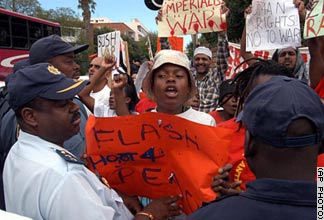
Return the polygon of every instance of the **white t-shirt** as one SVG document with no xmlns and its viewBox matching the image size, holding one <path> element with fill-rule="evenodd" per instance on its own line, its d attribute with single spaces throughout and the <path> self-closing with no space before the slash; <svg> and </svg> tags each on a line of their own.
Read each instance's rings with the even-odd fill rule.
<svg viewBox="0 0 324 220">
<path fill-rule="evenodd" d="M 102 103 L 99 103 L 95 101 L 94 106 L 94 116 L 97 117 L 113 117 L 117 116 L 117 114 L 115 110 L 110 108 L 110 106 Z"/>
<path fill-rule="evenodd" d="M 103 89 L 98 92 L 91 92 L 90 95 L 95 100 L 95 104 L 98 103 L 96 104 L 101 104 L 101 103 L 106 105 L 109 106 L 109 99 L 111 90 L 108 86 L 107 84 Z M 86 108 L 88 115 L 92 114 L 90 110 L 87 108 Z"/>
<path fill-rule="evenodd" d="M 103 89 L 98 92 L 95 93 L 93 92 L 90 93 L 90 96 L 95 99 L 95 102 L 103 103 L 104 104 L 109 105 L 109 99 L 111 90 L 108 86 L 107 84 Z"/>
<path fill-rule="evenodd" d="M 212 126 L 216 126 L 216 123 L 213 117 L 210 115 L 204 112 L 197 111 L 190 107 L 190 108 L 185 111 L 181 113 L 176 115 L 177 116 L 191 121 L 194 122 L 201 124 Z M 157 112 L 156 109 L 153 109 L 152 112 Z"/>
<path fill-rule="evenodd" d="M 94 108 L 94 116 L 99 117 L 113 117 L 117 116 L 116 110 L 110 108 L 110 106 L 108 105 L 96 102 L 95 101 Z M 132 112 L 131 110 L 131 114 L 138 115 L 138 113 L 136 112 Z"/>
</svg>

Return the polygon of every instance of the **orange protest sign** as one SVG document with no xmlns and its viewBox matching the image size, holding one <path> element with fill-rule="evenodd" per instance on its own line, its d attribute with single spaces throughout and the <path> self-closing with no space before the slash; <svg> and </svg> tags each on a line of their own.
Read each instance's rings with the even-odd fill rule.
<svg viewBox="0 0 324 220">
<path fill-rule="evenodd" d="M 170 48 L 170 49 L 177 50 L 183 52 L 183 41 L 184 43 L 183 37 L 177 37 L 173 36 L 173 37 L 162 38 L 158 37 L 157 42 L 157 51 L 160 51 L 162 49 L 166 49 L 161 46 L 161 40 L 167 41 L 167 43 Z M 163 41 L 162 44 L 164 43 Z"/>
<path fill-rule="evenodd" d="M 202 202 L 212 201 L 216 196 L 210 187 L 212 177 L 216 174 L 219 167 L 224 165 L 228 159 L 227 149 L 231 141 L 232 131 L 228 129 L 214 127 L 198 124 L 176 116 L 166 114 L 149 112 L 139 115 L 133 115 L 120 117 L 100 118 L 90 116 L 86 125 L 87 152 L 90 169 L 105 177 L 113 188 L 129 195 L 136 195 L 154 199 L 172 195 L 182 194 L 183 198 L 181 202 L 185 212 L 189 214 L 201 206 Z"/>
</svg>

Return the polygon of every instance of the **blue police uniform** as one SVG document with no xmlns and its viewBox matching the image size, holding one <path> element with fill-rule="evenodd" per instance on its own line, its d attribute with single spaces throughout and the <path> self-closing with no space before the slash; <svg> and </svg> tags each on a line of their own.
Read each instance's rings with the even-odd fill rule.
<svg viewBox="0 0 324 220">
<path fill-rule="evenodd" d="M 268 220 L 285 220 L 292 219 L 297 220 L 316 219 L 316 183 L 314 182 L 268 179 L 258 179 L 247 183 L 247 190 L 241 194 L 220 199 L 203 207 L 192 214 L 188 219 L 197 220 L 220 219 L 225 220 L 229 219 Z"/>
<path fill-rule="evenodd" d="M 89 170 L 75 156 L 59 146 L 44 140 L 38 137 L 22 131 L 21 130 L 18 140 L 11 149 L 6 160 L 3 175 L 6 207 L 7 211 L 26 216 L 36 220 L 48 219 L 55 220 L 71 219 L 88 220 L 100 219 L 101 220 L 109 219 L 125 220 L 134 218 L 116 192 L 102 184 L 96 176 Z"/>
</svg>

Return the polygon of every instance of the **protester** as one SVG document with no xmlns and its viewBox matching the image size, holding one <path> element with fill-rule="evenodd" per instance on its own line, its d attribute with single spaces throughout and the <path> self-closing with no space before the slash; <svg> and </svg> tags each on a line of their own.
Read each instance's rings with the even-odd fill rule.
<svg viewBox="0 0 324 220">
<path fill-rule="evenodd" d="M 195 82 L 198 89 L 200 100 L 199 111 L 208 113 L 208 112 L 216 110 L 218 104 L 218 100 L 219 92 L 218 90 L 220 83 L 224 80 L 228 65 L 229 50 L 227 38 L 226 31 L 218 32 L 218 39 L 216 57 L 216 68 L 214 69 L 211 68 L 212 60 L 212 53 L 210 49 L 206 47 L 202 46 L 198 47 L 194 50 L 193 65 L 195 69 L 194 73 Z M 223 2 L 221 10 L 227 16 L 229 14 L 229 10 Z"/>
<path fill-rule="evenodd" d="M 185 103 L 195 95 L 197 90 L 190 69 L 189 59 L 184 53 L 174 50 L 165 49 L 158 52 L 155 56 L 153 62 L 152 70 L 147 74 L 146 78 L 143 82 L 143 87 L 146 88 L 146 94 L 149 99 L 157 103 L 156 108 L 151 110 L 151 112 L 158 112 L 175 115 L 201 124 L 215 126 L 215 121 L 209 114 L 192 109 L 191 106 L 185 106 Z M 122 101 L 120 106 L 117 102 L 117 109 L 118 115 L 130 115 L 129 111 Z M 127 82 L 125 77 L 121 75 L 119 81 L 114 83 L 124 84 Z M 118 87 L 122 89 L 122 86 Z"/>
<path fill-rule="evenodd" d="M 109 71 L 104 74 L 97 80 L 94 83 L 93 88 L 90 94 L 90 96 L 94 98 L 97 102 L 109 105 L 109 96 L 111 89 L 111 82 L 112 80 L 111 71 Z M 94 75 L 98 74 L 102 61 L 103 57 L 96 57 L 92 59 L 90 63 L 88 73 L 89 71 L 89 79 L 91 83 Z"/>
<path fill-rule="evenodd" d="M 114 91 L 117 89 L 114 87 L 114 83 L 112 83 L 112 90 L 110 93 L 109 101 L 109 105 L 99 104 L 95 104 L 94 109 L 94 115 L 97 117 L 109 117 L 118 116 L 116 110 L 116 101 L 117 103 L 119 98 L 117 95 L 117 98 Z M 126 84 L 123 88 L 123 94 L 121 94 L 122 98 L 123 99 L 124 99 L 130 113 L 135 115 L 139 113 L 134 111 L 135 107 L 135 106 L 139 100 L 137 96 L 136 91 L 130 84 Z"/>
<path fill-rule="evenodd" d="M 185 106 L 185 103 L 195 95 L 197 90 L 194 83 L 190 70 L 189 61 L 186 55 L 180 51 L 170 50 L 161 50 L 154 58 L 152 69 L 148 74 L 143 82 L 143 88 L 144 86 L 148 98 L 158 104 L 155 108 L 150 111 L 153 112 L 157 112 L 175 115 L 197 123 L 214 126 L 215 122 L 211 116 L 203 112 L 200 112 L 195 110 L 189 106 Z M 124 112 L 124 115 L 128 114 L 126 106 L 122 106 L 124 111 L 119 108 L 118 112 Z M 147 198 L 141 198 L 141 202 L 145 205 L 151 200 Z M 178 219 L 181 219 L 186 216 L 182 216 Z M 119 82 L 123 84 L 123 79 Z"/>
<path fill-rule="evenodd" d="M 221 83 L 219 88 L 220 94 L 218 100 L 219 98 L 219 108 L 218 108 L 214 111 L 208 113 L 215 119 L 217 125 L 222 122 L 229 120 L 234 117 L 235 114 L 237 109 L 237 98 L 234 96 L 235 86 L 232 79 L 228 79 L 230 80 L 226 80 Z"/>
<path fill-rule="evenodd" d="M 195 69 L 193 73 L 194 75 L 196 84 L 198 89 L 198 93 L 200 96 L 200 104 L 199 110 L 207 113 L 216 109 L 218 100 L 219 93 L 218 89 L 220 82 L 221 84 L 222 77 L 217 70 L 211 69 L 212 59 L 212 52 L 209 48 L 203 46 L 197 47 L 194 52 L 194 58 L 193 64 Z M 219 43 L 221 38 L 219 36 Z M 216 48 L 220 48 L 219 46 Z"/>
<path fill-rule="evenodd" d="M 195 95 L 187 101 L 184 104 L 185 107 L 192 107 L 194 110 L 199 111 L 200 101 L 198 89 L 196 89 Z"/>
<path fill-rule="evenodd" d="M 256 179 L 254 175 L 249 168 L 244 157 L 244 145 L 245 127 L 241 120 L 241 111 L 245 101 L 249 94 L 256 86 L 261 84 L 275 76 L 281 75 L 290 76 L 289 70 L 283 66 L 272 60 L 267 60 L 257 59 L 258 61 L 236 75 L 233 82 L 236 86 L 234 96 L 238 97 L 237 110 L 238 115 L 233 118 L 218 125 L 220 127 L 227 128 L 233 130 L 232 142 L 228 150 L 229 152 L 228 164 L 221 168 L 218 175 L 215 176 L 212 181 L 211 186 L 216 193 L 220 196 L 233 193 L 240 191 L 245 190 L 246 186 L 245 187 L 246 182 Z"/>
<path fill-rule="evenodd" d="M 292 47 L 283 48 L 281 49 L 277 49 L 274 53 L 272 57 L 272 59 L 280 64 L 285 66 L 290 70 L 291 74 L 291 76 L 306 82 L 309 83 L 309 77 L 305 62 L 304 61 L 298 48 L 292 46 Z M 250 59 L 254 57 L 254 56 L 251 52 L 247 52 L 246 49 L 246 28 L 245 26 L 242 33 L 241 42 L 241 46 L 240 53 L 244 60 L 246 60 L 249 65 L 253 64 L 255 61 L 254 59 Z M 302 1 L 300 0 L 294 0 L 294 2 L 295 6 L 300 10 L 298 11 L 302 11 L 303 10 L 299 7 L 303 7 L 303 5 L 301 5 Z M 244 12 L 244 17 L 245 19 L 248 14 L 252 13 L 252 5 L 250 5 Z"/>
<path fill-rule="evenodd" d="M 180 214 L 179 208 L 174 202 L 178 200 L 179 196 L 169 197 L 154 201 L 134 216 L 128 210 L 116 192 L 100 182 L 96 175 L 86 168 L 80 160 L 63 148 L 64 141 L 79 132 L 81 120 L 79 110 L 79 106 L 72 101 L 73 97 L 86 85 L 87 81 L 69 79 L 53 66 L 47 63 L 42 63 L 30 66 L 16 72 L 8 77 L 7 83 L 9 95 L 9 104 L 15 112 L 21 131 L 17 142 L 11 149 L 5 162 L 4 175 L 4 185 L 7 210 L 11 212 L 29 217 L 35 220 L 46 219 L 56 220 L 67 219 L 122 219 L 164 219 Z"/>
<path fill-rule="evenodd" d="M 136 112 L 141 113 L 152 110 L 152 109 L 156 108 L 156 103 L 148 98 L 146 94 L 147 88 L 145 88 L 145 85 L 148 85 L 148 83 L 144 83 L 147 79 L 148 74 L 151 70 L 152 69 L 153 61 L 147 61 L 143 63 L 142 64 L 139 69 L 135 82 L 135 86 L 139 97 L 139 102 L 136 104 L 135 109 Z"/>
<path fill-rule="evenodd" d="M 188 218 L 193 220 L 206 219 L 284 219 L 316 219 L 316 167 L 317 155 L 324 149 L 322 144 L 324 133 L 324 107 L 316 93 L 305 83 L 292 78 L 276 76 L 252 90 L 246 101 L 244 106 L 243 121 L 246 127 L 244 153 L 250 167 L 257 179 L 247 184 L 247 191 L 237 195 L 218 200 L 197 211 Z"/>
<path fill-rule="evenodd" d="M 143 86 L 146 90 L 147 97 L 158 104 L 155 109 L 151 110 L 151 112 L 156 112 L 174 115 L 197 123 L 211 126 L 215 126 L 215 121 L 209 114 L 195 110 L 189 106 L 183 106 L 187 101 L 195 95 L 197 90 L 190 70 L 190 63 L 188 57 L 182 52 L 174 50 L 165 49 L 158 52 L 155 56 L 153 62 L 152 71 L 149 72 Z M 127 107 L 122 102 L 117 103 L 116 110 L 119 115 L 129 115 L 130 113 Z M 113 82 L 121 85 L 126 85 L 126 78 L 121 74 L 119 80 Z M 144 206 L 151 200 L 148 198 L 141 197 L 141 201 Z M 186 218 L 184 214 L 179 217 L 179 219 Z M 121 88 L 119 92 L 122 92 Z M 122 88 L 122 86 L 117 87 Z"/>
<path fill-rule="evenodd" d="M 90 77 L 89 73 L 90 84 L 83 89 L 78 95 L 82 101 L 90 111 L 93 114 L 95 102 L 98 104 L 101 103 L 108 105 L 109 105 L 109 95 L 111 90 L 107 85 L 108 80 L 107 80 L 106 76 L 108 76 L 112 79 L 112 71 L 115 66 L 116 62 L 115 57 L 111 56 L 104 58 L 99 57 L 95 58 L 94 57 L 93 64 L 97 66 L 92 72 Z M 104 79 L 104 83 L 106 88 L 100 92 L 102 97 L 106 96 L 107 101 L 102 102 L 95 98 L 91 96 L 92 92 L 100 83 L 102 87 L 103 86 L 102 81 L 102 79 Z M 111 81 L 113 80 L 110 80 L 110 87 L 111 85 Z"/>
<path fill-rule="evenodd" d="M 130 74 L 134 82 L 135 82 L 135 81 L 137 77 L 138 72 L 141 64 L 139 63 L 141 62 L 133 60 L 132 64 L 130 66 L 131 71 Z"/>
<path fill-rule="evenodd" d="M 189 107 L 184 107 L 184 103 L 194 96 L 197 90 L 190 70 L 190 65 L 188 57 L 182 52 L 174 50 L 161 50 L 155 55 L 153 63 L 152 71 L 148 74 L 147 79 L 144 83 L 146 84 L 148 98 L 149 98 L 157 103 L 157 107 L 152 111 L 165 113 L 179 116 L 188 120 L 203 124 L 214 126 L 215 122 L 211 116 L 205 113 L 197 111 Z"/>
<path fill-rule="evenodd" d="M 310 55 L 309 71 L 310 79 L 310 85 L 320 97 L 321 98 L 323 103 L 324 103 L 324 74 L 322 70 L 324 69 L 324 36 L 319 36 L 313 38 L 307 39 L 307 42 Z M 301 20 L 305 22 L 306 10 L 302 7 L 302 5 L 300 10 L 302 15 Z M 306 6 L 307 9 L 312 9 L 314 2 L 315 1 L 310 0 Z"/>
<path fill-rule="evenodd" d="M 324 67 L 324 36 L 314 38 L 308 39 L 308 45 L 310 53 L 311 58 L 310 59 L 310 75 L 311 87 L 314 88 L 317 93 L 321 98 L 324 104 L 324 75 L 323 71 Z"/>
<path fill-rule="evenodd" d="M 128 111 L 135 114 L 134 110 L 137 103 L 138 99 L 135 86 L 133 81 L 131 77 L 125 73 L 119 71 L 115 69 L 116 61 L 112 55 L 107 57 L 103 58 L 97 73 L 93 76 L 90 85 L 89 85 L 79 93 L 79 96 L 82 101 L 95 116 L 100 117 L 108 117 L 117 116 L 118 114 L 115 109 L 115 102 L 119 102 L 119 99 L 123 99 L 124 104 L 127 106 Z M 103 103 L 92 97 L 90 92 L 94 89 L 92 88 L 108 73 L 110 76 L 113 75 L 111 82 L 111 89 L 110 94 L 106 94 L 109 98 L 109 103 Z M 118 83 L 113 82 L 118 80 L 120 74 L 124 75 L 128 81 L 122 87 L 117 89 Z M 120 89 L 123 91 L 118 93 Z"/>
<path fill-rule="evenodd" d="M 194 55 L 192 63 L 193 69 L 189 69 L 193 71 L 193 75 L 198 92 L 200 102 L 199 107 L 199 111 L 205 112 L 207 113 L 216 109 L 217 108 L 219 92 L 218 89 L 220 83 L 224 80 L 228 65 L 229 51 L 228 43 L 227 38 L 226 31 L 221 31 L 217 33 L 218 37 L 217 49 L 216 56 L 216 67 L 213 69 L 211 65 L 213 57 L 212 52 L 210 49 L 204 46 L 197 47 L 194 51 Z M 221 2 L 221 9 L 222 13 L 228 16 L 229 10 L 226 6 L 225 2 Z M 156 18 L 156 22 L 162 19 L 162 10 L 159 10 Z"/>
</svg>

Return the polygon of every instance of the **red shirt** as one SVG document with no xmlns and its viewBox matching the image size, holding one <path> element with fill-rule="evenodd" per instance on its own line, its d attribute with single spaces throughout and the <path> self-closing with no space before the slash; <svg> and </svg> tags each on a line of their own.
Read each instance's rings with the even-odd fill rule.
<svg viewBox="0 0 324 220">
<path fill-rule="evenodd" d="M 245 128 L 243 125 L 239 130 L 240 123 L 235 121 L 237 119 L 233 118 L 224 122 L 216 126 L 232 129 L 234 133 L 233 137 L 232 142 L 229 148 L 229 158 L 228 162 L 232 164 L 233 166 L 232 171 L 231 169 L 230 176 L 232 181 L 242 181 L 242 183 L 239 187 L 240 190 L 245 190 L 246 188 L 245 184 L 249 181 L 255 180 L 255 176 L 249 168 L 245 157 L 244 156 L 244 146 L 245 132 Z"/>
<path fill-rule="evenodd" d="M 215 119 L 216 123 L 216 125 L 217 125 L 222 122 L 224 122 L 224 120 L 221 116 L 219 112 L 220 111 L 214 110 L 216 111 L 212 111 L 207 114 L 209 114 Z"/>
<path fill-rule="evenodd" d="M 324 99 L 324 77 L 323 77 L 315 89 L 315 91 L 320 97 L 320 98 Z"/>
<path fill-rule="evenodd" d="M 157 104 L 148 98 L 147 97 L 145 93 L 144 92 L 140 92 L 139 97 L 140 97 L 140 101 L 136 104 L 135 108 L 135 112 L 137 112 L 141 114 L 141 113 L 145 112 L 149 109 L 153 109 L 156 108 Z"/>
</svg>

